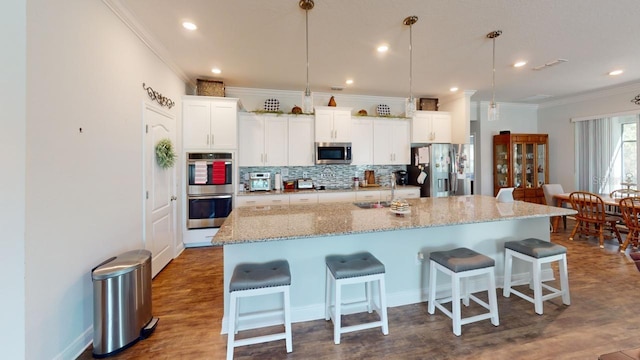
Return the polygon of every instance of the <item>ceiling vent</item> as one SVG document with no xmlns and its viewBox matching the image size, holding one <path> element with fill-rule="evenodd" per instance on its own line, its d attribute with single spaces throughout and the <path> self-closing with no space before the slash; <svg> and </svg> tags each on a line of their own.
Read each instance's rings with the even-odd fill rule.
<svg viewBox="0 0 640 360">
<path fill-rule="evenodd" d="M 331 86 L 331 90 L 338 91 L 342 91 L 344 88 L 344 86 Z"/>
<path fill-rule="evenodd" d="M 545 64 L 534 67 L 531 69 L 537 71 L 545 69 L 549 67 L 554 66 L 559 64 L 564 63 L 568 61 L 567 59 L 555 59 L 555 60 L 545 63 Z"/>
</svg>

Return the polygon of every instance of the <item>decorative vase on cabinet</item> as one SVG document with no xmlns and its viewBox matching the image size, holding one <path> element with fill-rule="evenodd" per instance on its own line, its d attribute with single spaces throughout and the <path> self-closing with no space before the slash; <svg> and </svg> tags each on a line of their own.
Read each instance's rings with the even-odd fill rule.
<svg viewBox="0 0 640 360">
<path fill-rule="evenodd" d="M 514 199 L 541 204 L 545 203 L 542 185 L 549 182 L 548 165 L 548 134 L 503 134 L 494 136 L 493 141 L 494 164 L 493 168 L 494 180 L 494 196 L 501 188 L 514 187 Z"/>
</svg>

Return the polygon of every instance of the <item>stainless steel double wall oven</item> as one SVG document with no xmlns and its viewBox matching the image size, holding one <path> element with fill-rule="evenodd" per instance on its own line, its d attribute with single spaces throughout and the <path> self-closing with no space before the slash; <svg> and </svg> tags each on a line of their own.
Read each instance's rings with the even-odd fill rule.
<svg viewBox="0 0 640 360">
<path fill-rule="evenodd" d="M 222 152 L 195 152 L 187 154 L 187 228 L 191 229 L 220 227 L 232 209 L 232 203 L 234 186 L 233 181 L 233 164 L 232 153 Z"/>
</svg>

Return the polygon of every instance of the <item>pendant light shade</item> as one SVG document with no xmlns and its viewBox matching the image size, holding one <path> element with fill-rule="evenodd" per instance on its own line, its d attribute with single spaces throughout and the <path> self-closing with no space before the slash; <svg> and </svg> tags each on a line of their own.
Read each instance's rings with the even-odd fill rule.
<svg viewBox="0 0 640 360">
<path fill-rule="evenodd" d="M 488 121 L 497 121 L 499 118 L 499 109 L 497 104 L 495 101 L 495 42 L 496 38 L 502 34 L 502 30 L 497 30 L 491 32 L 486 35 L 488 39 L 489 37 L 493 42 L 492 73 L 492 99 L 489 105 L 488 110 Z"/>
<path fill-rule="evenodd" d="M 306 47 L 306 86 L 304 94 L 303 105 L 303 113 L 313 113 L 313 100 L 311 94 L 309 83 L 309 47 L 308 14 L 309 10 L 313 9 L 314 5 L 314 0 L 299 0 L 299 7 L 305 10 L 305 29 L 306 41 L 305 39 Z"/>
<path fill-rule="evenodd" d="M 412 27 L 418 20 L 418 16 L 409 16 L 403 20 L 403 24 L 409 26 L 410 33 L 409 50 L 410 54 L 409 75 L 409 97 L 407 100 L 405 107 L 405 116 L 411 117 L 415 114 L 416 108 L 416 102 L 412 92 Z"/>
</svg>

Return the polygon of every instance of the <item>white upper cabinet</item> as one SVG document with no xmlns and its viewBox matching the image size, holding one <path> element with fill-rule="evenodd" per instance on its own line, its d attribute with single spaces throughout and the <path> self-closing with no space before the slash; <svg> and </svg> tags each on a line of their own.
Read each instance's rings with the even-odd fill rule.
<svg viewBox="0 0 640 360">
<path fill-rule="evenodd" d="M 451 143 L 452 139 L 452 123 L 450 113 L 437 111 L 417 111 L 412 119 L 411 140 L 412 143 Z"/>
<path fill-rule="evenodd" d="M 373 165 L 401 165 L 410 163 L 410 124 L 408 120 L 400 119 L 384 119 L 378 118 L 373 120 Z"/>
<path fill-rule="evenodd" d="M 315 142 L 351 142 L 351 108 L 337 107 L 323 107 L 317 106 L 315 109 Z"/>
<path fill-rule="evenodd" d="M 314 120 L 312 116 L 299 115 L 295 116 L 290 116 L 288 122 L 288 166 L 311 166 L 315 165 L 314 154 Z"/>
<path fill-rule="evenodd" d="M 260 115 L 249 113 L 242 113 L 239 117 L 239 132 L 240 136 L 239 153 L 239 166 L 287 166 L 287 147 L 288 135 L 287 116 Z"/>
<path fill-rule="evenodd" d="M 373 139 L 373 119 L 369 117 L 361 117 L 355 116 L 352 121 L 352 165 L 369 165 L 373 164 L 373 150 L 374 146 Z"/>
<path fill-rule="evenodd" d="M 183 141 L 185 149 L 199 149 L 203 150 L 214 149 L 235 149 L 238 147 L 237 138 L 237 98 L 226 98 L 195 96 L 183 96 Z"/>
</svg>

